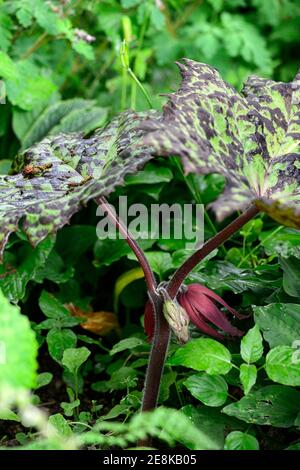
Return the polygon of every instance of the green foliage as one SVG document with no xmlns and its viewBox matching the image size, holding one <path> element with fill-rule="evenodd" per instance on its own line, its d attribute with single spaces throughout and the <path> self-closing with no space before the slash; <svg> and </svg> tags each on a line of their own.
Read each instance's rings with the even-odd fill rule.
<svg viewBox="0 0 300 470">
<path fill-rule="evenodd" d="M 144 306 L 147 296 L 142 270 L 124 240 L 98 239 L 95 229 L 97 222 L 95 204 L 86 202 L 96 194 L 89 190 L 96 181 L 102 195 L 103 167 L 90 182 L 83 179 L 89 174 L 76 167 L 73 147 L 61 142 L 59 158 L 54 152 L 55 135 L 72 132 L 84 147 L 78 153 L 85 160 L 93 138 L 108 140 L 103 148 L 111 149 L 107 168 L 112 174 L 111 189 L 121 183 L 110 195 L 110 202 L 116 206 L 118 196 L 127 195 L 129 204 L 143 202 L 150 211 L 152 203 L 205 204 L 204 239 L 208 239 L 223 227 L 210 210 L 221 196 L 227 205 L 224 175 L 231 171 L 236 179 L 239 173 L 225 162 L 224 174 L 184 174 L 188 157 L 184 157 L 184 168 L 176 157 L 152 159 L 142 171 L 136 172 L 149 158 L 139 159 L 139 149 L 131 161 L 137 164 L 131 173 L 125 170 L 120 181 L 113 172 L 113 160 L 127 144 L 121 137 L 130 124 L 129 116 L 149 116 L 149 97 L 155 109 L 160 109 L 167 99 L 159 93 L 174 91 L 179 84 L 174 61 L 187 57 L 217 68 L 225 80 L 239 91 L 249 75 L 264 77 L 259 83 L 274 87 L 290 89 L 290 85 L 276 85 L 272 82 L 292 82 L 299 66 L 299 2 L 292 0 L 156 1 L 152 0 L 56 1 L 9 0 L 0 3 L 0 151 L 1 198 L 5 197 L 5 207 L 1 206 L 1 234 L 4 227 L 6 248 L 0 268 L 0 286 L 6 298 L 2 297 L 4 326 L 0 327 L 0 381 L 9 378 L 11 390 L 0 393 L 1 451 L 16 442 L 19 448 L 37 450 L 108 449 L 135 447 L 138 440 L 152 435 L 159 447 L 179 445 L 189 449 L 267 450 L 299 449 L 299 359 L 300 315 L 299 230 L 281 227 L 265 215 L 258 216 L 200 263 L 189 276 L 188 282 L 199 282 L 214 290 L 240 313 L 248 316 L 244 321 L 232 320 L 245 334 L 242 342 L 225 339 L 219 342 L 201 336 L 197 329 L 190 327 L 191 342 L 182 348 L 172 342 L 161 386 L 158 411 L 140 416 L 142 393 L 150 347 L 142 330 Z M 185 240 L 162 239 L 159 233 L 149 234 L 150 227 L 143 227 L 143 239 L 139 241 L 157 277 L 164 282 L 192 252 L 185 249 Z M 60 168 L 71 172 L 82 185 L 68 188 L 58 177 L 55 192 L 39 185 L 50 174 L 23 177 L 24 156 L 37 149 L 30 162 L 48 161 L 43 154 L 45 144 Z M 33 184 L 43 196 L 43 209 L 52 220 L 51 224 L 39 224 L 38 208 L 29 197 Z M 267 113 L 253 135 L 264 135 L 269 151 L 276 143 L 268 131 Z M 3 336 L 10 341 L 10 367 L 1 364 L 1 343 Z M 77 200 L 72 211 L 60 193 L 66 191 Z M 122 125 L 107 136 L 106 122 L 114 122 Z M 246 174 L 247 180 L 260 184 L 255 166 L 254 175 Z M 17 193 L 22 209 L 15 219 Z M 47 237 L 33 249 L 26 235 L 35 242 Z M 243 187 L 249 196 L 249 185 L 243 180 L 237 192 Z M 16 180 L 25 184 L 23 193 L 14 185 Z M 197 154 L 197 162 L 206 155 L 202 148 Z M 19 397 L 20 382 L 28 391 Z M 131 114 L 114 117 L 130 107 Z M 106 329 L 108 317 L 116 329 Z M 274 184 L 267 169 L 266 183 Z M 289 170 L 283 161 L 280 175 Z M 28 387 L 34 391 L 29 402 Z M 12 169 L 20 174 L 7 176 Z M 244 146 L 245 137 L 246 130 L 240 138 Z M 2 215 L 14 216 L 13 222 Z M 205 125 L 205 115 L 198 122 Z M 47 407 L 49 418 L 42 412 Z M 52 230 L 58 233 L 46 237 Z"/>
<path fill-rule="evenodd" d="M 184 383 L 184 384 L 194 397 L 196 398 L 206 405 L 215 407 L 223 405 L 227 401 L 228 387 L 226 381 L 220 376 L 216 375 L 212 376 L 207 374 L 191 375 Z"/>
<path fill-rule="evenodd" d="M 295 349 L 289 346 L 278 346 L 267 353 L 266 359 L 266 371 L 270 379 L 278 383 L 286 385 L 296 386 L 300 386 L 300 366 L 299 355 Z"/>
<path fill-rule="evenodd" d="M 246 433 L 243 433 L 239 431 L 233 431 L 226 437 L 224 449 L 227 450 L 259 450 L 259 444 L 256 438 Z"/>
<path fill-rule="evenodd" d="M 257 362 L 261 357 L 263 353 L 262 337 L 259 330 L 259 328 L 256 324 L 256 326 L 249 330 L 246 335 L 242 338 L 241 343 L 241 355 L 244 361 L 248 363 Z"/>
<path fill-rule="evenodd" d="M 231 354 L 227 348 L 213 339 L 205 338 L 199 338 L 188 342 L 184 347 L 178 349 L 170 360 L 169 363 L 173 365 L 182 365 L 200 371 L 205 371 L 209 374 L 213 375 L 218 374 L 225 374 L 229 372 L 232 366 L 231 363 Z"/>
<path fill-rule="evenodd" d="M 15 393 L 20 389 L 30 389 L 34 387 L 36 383 L 37 371 L 37 355 L 38 345 L 34 333 L 31 328 L 28 318 L 20 313 L 18 307 L 12 306 L 0 290 L 0 338 L 1 350 L 0 373 L 0 395 L 7 389 L 12 389 Z"/>
<path fill-rule="evenodd" d="M 276 427 L 288 427 L 293 426 L 297 415 L 300 409 L 299 404 L 300 393 L 297 391 L 291 388 L 278 385 L 271 385 L 262 388 L 256 392 L 253 392 L 235 403 L 229 404 L 222 411 L 230 416 L 236 417 L 249 423 L 254 423 L 262 425 L 270 425 Z"/>
<path fill-rule="evenodd" d="M 127 447 L 129 443 L 133 443 L 144 439 L 148 436 L 158 437 L 168 443 L 169 446 L 173 446 L 178 441 L 190 449 L 195 450 L 216 449 L 214 441 L 195 427 L 185 415 L 176 410 L 160 407 L 154 411 L 136 415 L 132 419 L 129 424 L 103 422 L 96 425 L 93 431 L 85 433 L 81 437 L 81 441 L 86 444 L 92 444 Z M 116 434 L 109 437 L 102 434 L 104 430 Z"/>
<path fill-rule="evenodd" d="M 31 113 L 25 112 L 17 108 L 13 110 L 13 128 L 16 135 L 20 141 L 22 150 L 27 148 L 40 141 L 48 135 L 55 135 L 61 133 L 74 132 L 78 132 L 86 134 L 98 127 L 102 126 L 106 119 L 107 113 L 106 109 L 95 106 L 95 101 L 77 98 L 66 100 L 56 100 L 45 107 L 40 105 L 34 109 Z"/>
<path fill-rule="evenodd" d="M 73 348 L 65 349 L 64 352 L 62 360 L 62 363 L 72 374 L 77 375 L 79 369 L 82 364 L 86 361 L 90 354 L 90 351 L 85 347 L 81 347 L 83 348 L 71 349 Z"/>
<path fill-rule="evenodd" d="M 265 339 L 269 344 L 273 348 L 279 345 L 286 345 L 291 346 L 293 342 L 299 339 L 300 329 L 300 305 L 291 303 L 283 304 L 285 303 L 278 303 L 274 304 L 270 304 L 266 306 L 254 307 L 255 319 L 256 322 L 262 331 Z"/>
<path fill-rule="evenodd" d="M 253 386 L 256 382 L 257 378 L 257 369 L 255 365 L 251 364 L 241 364 L 240 369 L 240 373 L 239 377 L 245 394 L 246 396 L 250 391 Z"/>
</svg>

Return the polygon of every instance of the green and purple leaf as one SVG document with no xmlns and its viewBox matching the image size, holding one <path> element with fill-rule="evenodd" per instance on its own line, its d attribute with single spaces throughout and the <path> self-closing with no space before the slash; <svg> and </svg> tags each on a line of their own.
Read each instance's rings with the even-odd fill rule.
<svg viewBox="0 0 300 470">
<path fill-rule="evenodd" d="M 151 116 L 154 120 L 158 115 L 154 112 L 138 114 L 132 111 L 127 111 L 114 119 L 107 127 L 94 132 L 92 136 L 87 138 L 79 134 L 60 134 L 56 136 L 49 136 L 20 154 L 15 161 L 14 170 L 16 174 L 7 176 L 0 175 L 0 258 L 10 234 L 18 229 L 19 221 L 23 220 L 23 228 L 30 242 L 35 246 L 49 234 L 55 232 L 69 221 L 72 215 L 93 198 L 111 193 L 115 187 L 122 184 L 126 175 L 134 173 L 140 169 L 152 156 L 151 150 L 147 147 L 137 145 L 144 133 L 140 128 L 141 121 Z"/>
<path fill-rule="evenodd" d="M 169 96 L 169 101 L 164 107 L 162 120 L 149 119 L 144 126 L 149 132 L 144 139 L 144 144 L 154 147 L 157 155 L 175 155 L 181 157 L 186 173 L 220 173 L 226 177 L 227 185 L 224 192 L 212 205 L 219 221 L 237 210 L 244 210 L 252 203 L 282 224 L 300 228 L 300 74 L 290 83 L 276 82 L 252 76 L 246 82 L 241 94 L 223 80 L 218 71 L 210 66 L 185 59 L 183 64 L 178 64 L 183 79 L 179 90 Z"/>
</svg>

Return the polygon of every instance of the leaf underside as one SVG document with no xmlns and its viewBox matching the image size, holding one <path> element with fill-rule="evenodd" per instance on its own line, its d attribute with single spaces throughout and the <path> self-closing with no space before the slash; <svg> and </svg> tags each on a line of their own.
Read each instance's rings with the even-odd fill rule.
<svg viewBox="0 0 300 470">
<path fill-rule="evenodd" d="M 138 113 L 128 111 L 119 115 L 106 128 L 95 131 L 91 137 L 85 138 L 79 134 L 62 134 L 47 137 L 17 156 L 14 168 L 16 174 L 7 176 L 0 175 L 0 254 L 1 258 L 10 234 L 18 229 L 20 218 L 23 222 L 23 228 L 30 242 L 35 246 L 50 233 L 53 233 L 68 222 L 72 215 L 76 212 L 91 199 L 97 197 L 111 193 L 115 187 L 122 184 L 126 175 L 137 172 L 153 156 L 150 148 L 137 145 L 144 133 L 140 128 L 141 121 L 150 117 L 155 120 L 158 116 L 156 112 Z"/>
<path fill-rule="evenodd" d="M 222 220 L 236 210 L 244 210 L 252 203 L 282 224 L 300 228 L 300 71 L 292 83 L 276 82 L 252 76 L 247 79 L 241 94 L 223 80 L 218 71 L 210 66 L 185 59 L 183 64 L 178 64 L 183 79 L 180 88 L 176 93 L 169 95 L 168 103 L 164 107 L 162 119 L 158 121 L 151 119 L 144 124 L 144 129 L 150 131 L 144 138 L 143 143 L 154 147 L 157 155 L 175 155 L 181 157 L 186 173 L 220 173 L 226 177 L 227 185 L 224 192 L 212 205 L 218 219 Z"/>
</svg>

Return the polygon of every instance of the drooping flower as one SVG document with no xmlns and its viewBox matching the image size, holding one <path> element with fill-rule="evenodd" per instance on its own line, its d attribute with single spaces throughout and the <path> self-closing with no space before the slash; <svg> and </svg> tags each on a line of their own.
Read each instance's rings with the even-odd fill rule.
<svg viewBox="0 0 300 470">
<path fill-rule="evenodd" d="M 225 307 L 231 313 L 236 317 L 240 319 L 245 318 L 227 304 L 222 298 L 206 287 L 199 284 L 191 284 L 183 287 L 179 293 L 175 302 L 182 308 L 177 313 L 179 325 L 180 323 L 180 317 L 188 319 L 190 321 L 205 334 L 220 339 L 224 338 L 224 333 L 233 336 L 242 336 L 243 332 L 231 324 L 225 313 L 221 311 L 217 304 L 218 303 Z M 145 309 L 144 323 L 147 336 L 150 342 L 154 334 L 155 321 L 153 309 L 151 303 L 147 302 Z M 170 322 L 170 315 L 167 319 L 173 331 L 180 341 L 187 340 L 183 326 L 181 335 L 178 335 L 176 329 L 176 320 L 173 319 L 177 312 L 174 310 Z M 164 313 L 166 318 L 166 307 L 164 307 Z M 183 309 L 186 315 L 181 314 Z M 214 325 L 217 329 L 213 328 Z"/>
</svg>

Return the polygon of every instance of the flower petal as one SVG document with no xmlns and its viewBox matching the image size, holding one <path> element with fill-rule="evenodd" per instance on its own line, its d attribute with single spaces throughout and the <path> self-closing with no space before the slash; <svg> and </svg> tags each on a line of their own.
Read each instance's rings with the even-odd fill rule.
<svg viewBox="0 0 300 470">
<path fill-rule="evenodd" d="M 231 312 L 236 317 L 241 320 L 249 317 L 244 315 L 239 314 L 236 310 L 231 307 L 218 295 L 214 292 L 208 288 L 202 285 L 198 284 L 190 284 L 186 287 L 188 287 L 188 292 L 193 293 L 204 294 L 209 297 L 218 302 Z"/>
<path fill-rule="evenodd" d="M 179 301 L 180 303 L 187 312 L 190 318 L 190 319 L 195 326 L 204 333 L 210 336 L 212 336 L 218 339 L 224 339 L 224 337 L 214 329 L 206 323 L 204 318 L 199 312 L 195 310 L 188 300 L 184 295 L 181 295 Z"/>
<path fill-rule="evenodd" d="M 195 310 L 200 312 L 205 318 L 225 332 L 233 336 L 242 336 L 244 333 L 230 323 L 223 312 L 222 313 L 219 309 L 210 298 L 203 294 L 202 295 L 198 295 L 194 293 L 189 293 L 189 300 L 193 306 Z"/>
</svg>

